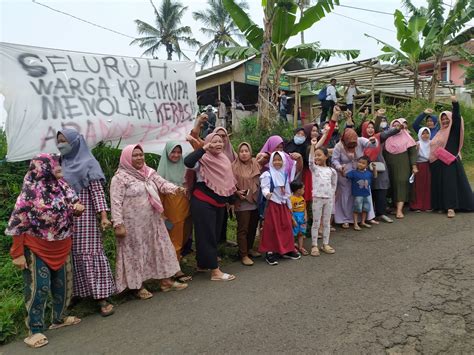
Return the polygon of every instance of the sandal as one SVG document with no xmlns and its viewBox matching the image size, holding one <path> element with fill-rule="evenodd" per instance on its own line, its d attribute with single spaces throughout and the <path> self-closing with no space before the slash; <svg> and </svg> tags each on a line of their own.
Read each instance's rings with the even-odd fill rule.
<svg viewBox="0 0 474 355">
<path fill-rule="evenodd" d="M 353 229 L 357 231 L 361 231 L 362 230 L 360 226 L 358 225 L 354 225 Z"/>
<path fill-rule="evenodd" d="M 366 223 L 361 223 L 361 227 L 362 226 L 366 228 L 369 228 L 369 230 L 372 226 Z"/>
<path fill-rule="evenodd" d="M 340 226 L 344 229 L 349 229 L 349 223 L 344 223 Z"/>
<path fill-rule="evenodd" d="M 301 248 L 299 248 L 298 251 L 304 256 L 308 256 L 309 254 L 309 252 L 303 247 Z"/>
<path fill-rule="evenodd" d="M 312 246 L 311 251 L 311 256 L 315 257 L 320 256 L 320 254 L 319 250 L 317 246 Z"/>
<path fill-rule="evenodd" d="M 173 278 L 177 281 L 182 283 L 186 283 L 187 282 L 192 281 L 192 277 L 191 275 L 187 275 L 181 272 L 179 273 L 177 273 Z"/>
<path fill-rule="evenodd" d="M 211 281 L 231 281 L 236 279 L 235 275 L 232 275 L 227 273 L 223 273 L 220 277 L 211 277 Z"/>
<path fill-rule="evenodd" d="M 404 214 L 396 214 L 396 219 L 403 219 L 404 218 Z"/>
<path fill-rule="evenodd" d="M 63 323 L 54 323 L 50 325 L 49 330 L 52 330 L 62 328 L 62 327 L 75 325 L 81 322 L 81 319 L 77 317 L 73 316 L 66 316 L 62 322 Z"/>
<path fill-rule="evenodd" d="M 370 224 L 379 225 L 380 223 L 380 222 L 374 219 L 373 219 L 369 221 Z"/>
<path fill-rule="evenodd" d="M 329 244 L 325 244 L 321 247 L 321 251 L 322 251 L 328 254 L 333 254 L 335 253 L 335 249 L 328 245 Z"/>
<path fill-rule="evenodd" d="M 113 304 L 110 303 L 105 300 L 103 300 L 99 302 L 100 312 L 101 316 L 106 317 L 111 315 L 115 313 Z"/>
<path fill-rule="evenodd" d="M 136 293 L 136 297 L 137 297 L 142 300 L 146 300 L 152 298 L 153 296 L 154 295 L 145 288 L 140 288 Z"/>
<path fill-rule="evenodd" d="M 330 232 L 336 232 L 337 231 L 335 227 L 331 226 L 330 228 Z"/>
<path fill-rule="evenodd" d="M 47 338 L 44 334 L 40 333 L 36 333 L 31 335 L 24 339 L 24 343 L 28 345 L 29 347 L 34 348 L 39 348 L 44 346 L 48 344 L 48 342 Z"/>
<path fill-rule="evenodd" d="M 163 292 L 176 291 L 180 291 L 186 289 L 188 286 L 188 284 L 175 281 L 171 285 L 167 286 L 160 286 L 161 291 Z"/>
<path fill-rule="evenodd" d="M 447 213 L 447 217 L 450 218 L 454 218 L 455 216 L 455 211 L 453 209 L 449 209 Z"/>
</svg>

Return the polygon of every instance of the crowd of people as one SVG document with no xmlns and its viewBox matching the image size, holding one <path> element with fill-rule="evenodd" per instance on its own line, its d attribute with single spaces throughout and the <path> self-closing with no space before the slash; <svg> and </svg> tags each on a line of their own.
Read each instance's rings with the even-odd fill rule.
<svg viewBox="0 0 474 355">
<path fill-rule="evenodd" d="M 250 267 L 261 254 L 269 265 L 277 265 L 282 258 L 296 260 L 307 255 L 334 254 L 335 250 L 329 243 L 335 224 L 358 231 L 374 227 L 381 222 L 392 223 L 391 212 L 400 220 L 404 218 L 405 204 L 415 211 L 445 211 L 450 219 L 455 216 L 455 211 L 474 211 L 474 198 L 461 161 L 464 127 L 459 105 L 453 96 L 451 112 L 445 111 L 437 117 L 428 109 L 415 120 L 418 142 L 411 137 L 406 119 L 398 118 L 389 123 L 383 109 L 378 110 L 373 121 L 365 119 L 359 128 L 354 126 L 351 111 L 345 111 L 345 126 L 339 135 L 338 128 L 343 113 L 337 105 L 333 106 L 330 120 L 321 124 L 311 123 L 297 129 L 289 142 L 278 136 L 271 136 L 256 155 L 248 142 L 241 142 L 235 152 L 225 127 L 217 127 L 209 134 L 206 123 L 209 118 L 204 112 L 197 118 L 195 127 L 186 138 L 194 150 L 184 157 L 182 143 L 167 142 L 156 170 L 146 165 L 141 144 L 128 145 L 122 150 L 119 166 L 110 184 L 110 218 L 104 189 L 105 175 L 81 134 L 71 128 L 57 132 L 57 145 L 60 155 L 40 154 L 32 159 L 5 234 L 13 236 L 11 252 L 14 265 L 23 270 L 25 287 L 26 323 L 30 332 L 24 343 L 32 347 L 40 347 L 49 343 L 44 333 L 46 299 L 51 292 L 53 301 L 51 330 L 80 323 L 80 318 L 64 315 L 71 298 L 93 297 L 102 316 L 109 316 L 115 312 L 110 296 L 128 289 L 143 301 L 154 296 L 144 285 L 147 280 L 158 279 L 163 292 L 185 290 L 192 278 L 181 271 L 180 260 L 194 235 L 197 272 L 208 273 L 211 281 L 224 282 L 235 280 L 237 276 L 221 271 L 218 244 L 226 241 L 227 218 L 236 215 L 238 254 L 243 265 Z M 114 278 L 102 241 L 102 232 L 113 227 L 116 238 L 116 261 Z M 304 241 L 311 211 L 311 250 L 306 250 Z M 261 236 L 258 246 L 254 245 L 257 233 Z"/>
</svg>

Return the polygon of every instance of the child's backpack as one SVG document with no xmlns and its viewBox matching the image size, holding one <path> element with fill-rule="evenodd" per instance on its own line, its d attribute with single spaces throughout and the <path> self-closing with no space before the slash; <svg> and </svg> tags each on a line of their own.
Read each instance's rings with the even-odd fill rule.
<svg viewBox="0 0 474 355">
<path fill-rule="evenodd" d="M 325 87 L 319 91 L 318 96 L 318 100 L 321 101 L 326 100 L 327 94 L 327 87 Z"/>
</svg>

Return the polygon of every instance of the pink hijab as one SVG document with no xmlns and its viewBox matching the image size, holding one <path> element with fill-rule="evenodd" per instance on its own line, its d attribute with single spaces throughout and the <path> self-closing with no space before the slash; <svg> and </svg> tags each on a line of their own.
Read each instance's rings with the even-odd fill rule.
<svg viewBox="0 0 474 355">
<path fill-rule="evenodd" d="M 259 153 L 265 153 L 269 155 L 271 155 L 276 149 L 278 145 L 283 144 L 284 146 L 284 141 L 280 136 L 276 135 L 269 137 L 262 148 Z M 287 164 L 285 169 L 287 174 L 290 175 L 291 171 L 296 167 L 296 161 L 292 160 L 289 154 L 281 150 L 280 154 L 285 156 Z M 269 165 L 268 163 L 264 166 L 264 170 L 268 170 L 269 169 Z"/>
<path fill-rule="evenodd" d="M 432 163 L 438 159 L 435 153 L 436 149 L 440 148 L 445 148 L 448 141 L 452 125 L 452 112 L 448 111 L 445 111 L 441 113 L 439 121 L 440 126 L 440 130 L 436 134 L 430 143 L 430 163 Z M 462 148 L 464 139 L 464 121 L 461 116 L 461 123 L 460 138 L 458 155 L 461 156 L 460 152 Z M 445 114 L 449 120 L 449 124 L 447 128 L 443 128 L 441 122 L 441 118 Z"/>
<path fill-rule="evenodd" d="M 149 201 L 153 208 L 159 213 L 163 213 L 163 207 L 158 193 L 158 189 L 156 185 L 153 180 L 153 176 L 157 172 L 149 167 L 144 163 L 143 167 L 139 170 L 133 167 L 132 162 L 132 158 L 133 150 L 137 148 L 143 151 L 142 146 L 138 144 L 136 145 L 129 145 L 124 148 L 121 155 L 120 160 L 119 168 L 115 174 L 125 174 L 130 175 L 139 180 L 145 182 L 145 188 L 147 192 Z"/>
<path fill-rule="evenodd" d="M 416 146 L 416 142 L 411 136 L 406 129 L 402 129 L 399 133 L 395 135 L 388 138 L 385 142 L 385 148 L 389 153 L 394 154 L 400 154 L 405 152 L 411 147 Z M 405 118 L 400 118 L 392 121 L 390 126 L 393 128 L 396 121 L 402 125 L 407 122 Z"/>
<path fill-rule="evenodd" d="M 224 132 L 228 138 L 226 143 L 224 143 L 224 146 L 223 153 L 227 156 L 231 163 L 236 159 L 237 155 L 232 146 L 230 142 L 229 136 L 227 131 L 225 128 L 221 127 L 218 127 L 214 129 L 213 133 L 217 133 L 220 130 Z"/>
<path fill-rule="evenodd" d="M 236 182 L 232 168 L 232 164 L 224 152 L 216 154 L 206 152 L 199 161 L 200 165 L 200 173 L 205 183 L 212 191 L 221 196 L 229 197 L 236 191 Z M 211 133 L 205 137 L 205 144 L 210 143 L 213 138 L 218 135 L 215 133 Z"/>
</svg>

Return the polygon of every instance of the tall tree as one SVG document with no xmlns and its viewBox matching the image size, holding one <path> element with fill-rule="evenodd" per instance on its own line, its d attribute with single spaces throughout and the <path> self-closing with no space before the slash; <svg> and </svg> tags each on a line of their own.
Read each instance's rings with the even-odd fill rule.
<svg viewBox="0 0 474 355">
<path fill-rule="evenodd" d="M 191 47 L 196 47 L 200 45 L 200 42 L 191 37 L 192 33 L 190 26 L 180 26 L 183 15 L 187 8 L 178 1 L 164 0 L 158 10 L 155 6 L 152 0 L 149 0 L 154 10 L 155 20 L 155 27 L 145 22 L 138 19 L 135 21 L 139 35 L 145 35 L 144 37 L 140 37 L 133 40 L 129 45 L 137 44 L 142 48 L 146 48 L 142 55 L 148 55 L 155 56 L 161 47 L 165 47 L 167 54 L 167 59 L 172 60 L 173 53 L 176 53 L 178 59 L 184 58 L 189 59 L 183 52 L 180 45 L 181 42 Z"/>
<path fill-rule="evenodd" d="M 226 57 L 216 52 L 217 48 L 239 45 L 238 40 L 243 40 L 244 36 L 236 26 L 223 4 L 223 0 L 207 0 L 208 7 L 202 11 L 197 11 L 193 12 L 193 18 L 205 25 L 199 30 L 212 39 L 210 41 L 202 45 L 196 53 L 201 60 L 202 67 L 206 65 L 210 62 L 213 64 L 216 55 L 217 56 L 221 65 L 225 60 Z M 241 1 L 237 3 L 241 8 L 247 10 L 249 4 L 245 1 Z"/>
<path fill-rule="evenodd" d="M 414 12 L 408 20 L 399 9 L 394 12 L 394 22 L 397 32 L 397 39 L 399 42 L 400 50 L 394 47 L 381 40 L 367 34 L 364 35 L 375 40 L 379 43 L 383 44 L 382 50 L 383 54 L 379 56 L 380 59 L 407 66 L 414 74 L 414 88 L 415 96 L 419 97 L 420 90 L 419 77 L 419 65 L 421 61 L 427 59 L 431 53 L 424 48 L 423 37 L 423 32 L 427 23 L 426 14 L 426 9 L 421 8 Z"/>
<path fill-rule="evenodd" d="M 464 33 L 460 33 L 464 27 L 474 16 L 474 0 L 457 0 L 446 16 L 445 12 L 445 5 L 442 0 L 428 0 L 428 20 L 427 27 L 424 33 L 426 37 L 427 46 L 434 57 L 434 67 L 429 94 L 429 100 L 434 103 L 440 79 L 441 67 L 443 59 L 447 51 L 456 51 L 462 43 L 466 41 L 467 39 Z"/>
<path fill-rule="evenodd" d="M 339 0 L 319 0 L 316 5 L 310 7 L 304 11 L 298 22 L 296 22 L 296 14 L 299 8 L 295 0 L 262 0 L 264 17 L 263 21 L 264 25 L 263 29 L 256 25 L 244 11 L 238 7 L 234 0 L 223 0 L 224 5 L 239 28 L 244 34 L 251 47 L 236 46 L 231 48 L 219 48 L 220 53 L 232 58 L 241 59 L 256 55 L 261 57 L 261 72 L 259 90 L 259 119 L 261 125 L 268 126 L 271 121 L 276 118 L 278 99 L 278 92 L 280 85 L 280 76 L 285 65 L 294 58 L 299 58 L 309 60 L 328 60 L 335 55 L 343 56 L 348 59 L 355 58 L 359 55 L 359 50 L 343 50 L 321 49 L 319 42 L 298 45 L 291 48 L 287 48 L 288 41 L 291 37 L 296 36 L 324 17 L 334 8 L 334 4 L 339 4 Z M 270 73 L 273 73 L 273 82 L 270 81 Z"/>
</svg>

